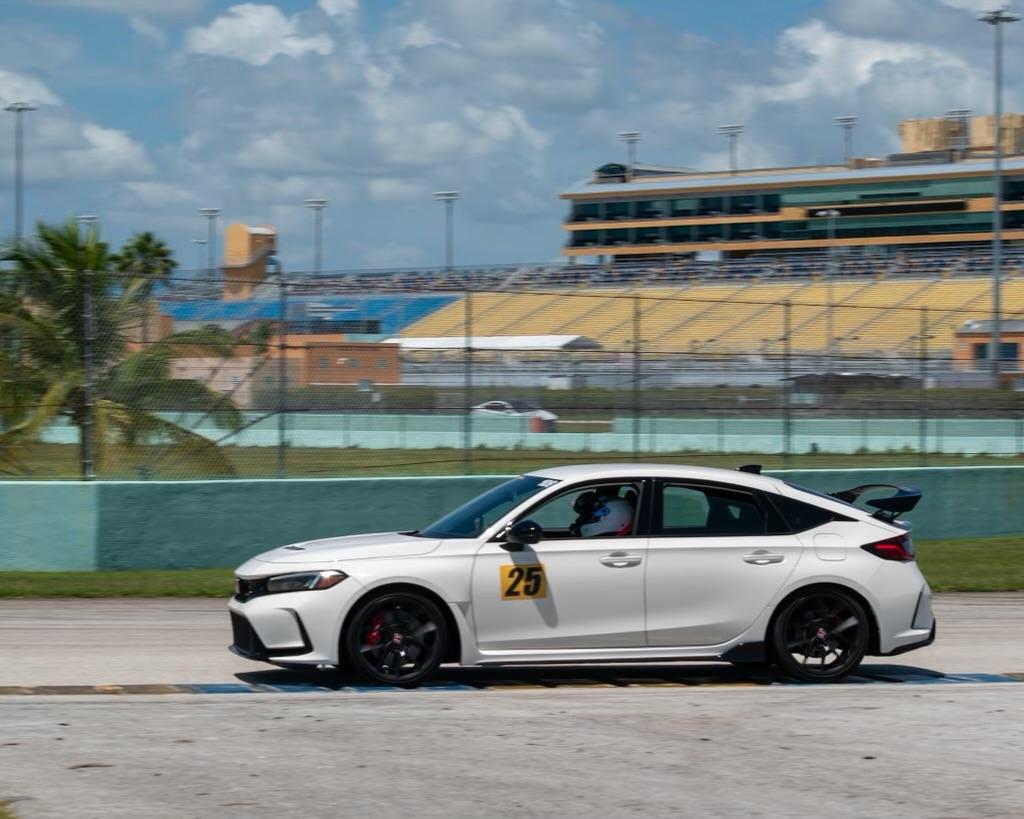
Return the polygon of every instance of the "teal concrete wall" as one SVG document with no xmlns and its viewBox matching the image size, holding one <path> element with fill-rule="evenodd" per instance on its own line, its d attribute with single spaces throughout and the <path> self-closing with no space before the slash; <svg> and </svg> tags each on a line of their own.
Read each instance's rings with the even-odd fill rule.
<svg viewBox="0 0 1024 819">
<path fill-rule="evenodd" d="M 75 482 L 44 482 L 28 481 L 0 483 L 0 570 L 91 570 L 97 567 L 98 510 L 96 501 L 99 485 Z"/>
<path fill-rule="evenodd" d="M 163 482 L 0 482 L 0 570 L 168 568 L 233 566 L 262 551 L 291 542 L 334 535 L 418 528 L 503 479 L 500 475 L 471 477 Z M 1024 533 L 1024 467 L 968 467 L 877 470 L 797 470 L 772 473 L 792 482 L 827 491 L 875 482 L 918 486 L 924 498 L 909 518 L 920 540 Z"/>
<path fill-rule="evenodd" d="M 233 566 L 262 551 L 293 542 L 335 535 L 420 528 L 503 479 L 495 477 L 472 477 L 224 481 L 214 482 L 112 482 L 99 484 L 98 502 L 97 567 L 103 569 Z"/>
<path fill-rule="evenodd" d="M 613 418 L 611 432 L 532 433 L 526 417 L 479 416 L 472 416 L 472 444 L 491 448 L 556 449 L 565 451 L 632 452 L 636 442 L 641 452 L 695 452 L 778 453 L 783 450 L 784 430 L 781 418 L 688 418 L 644 416 L 637 423 L 639 437 L 634 441 L 632 417 Z M 288 413 L 286 420 L 286 441 L 296 447 L 391 449 L 462 448 L 464 419 L 462 415 L 308 413 Z M 791 452 L 837 453 L 919 451 L 922 429 L 918 418 L 876 418 L 865 415 L 853 418 L 794 418 L 791 427 Z M 924 426 L 924 449 L 929 452 L 955 454 L 1016 454 L 1024 452 L 1024 418 L 928 418 Z M 278 445 L 278 416 L 246 411 L 243 415 L 248 426 L 242 431 L 229 436 L 208 417 L 197 413 L 162 413 L 165 418 L 230 446 L 274 447 Z M 40 435 L 48 443 L 77 444 L 78 430 L 66 419 L 58 419 Z"/>
</svg>

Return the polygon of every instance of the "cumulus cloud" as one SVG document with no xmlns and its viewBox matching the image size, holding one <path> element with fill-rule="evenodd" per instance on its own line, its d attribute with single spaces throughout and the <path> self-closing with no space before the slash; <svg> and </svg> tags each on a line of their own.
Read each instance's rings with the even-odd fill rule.
<svg viewBox="0 0 1024 819">
<path fill-rule="evenodd" d="M 160 48 L 166 47 L 167 43 L 167 36 L 161 28 L 146 18 L 140 17 L 131 17 L 129 21 L 129 25 L 136 36 Z"/>
<path fill-rule="evenodd" d="M 353 18 L 358 11 L 359 4 L 358 0 L 318 0 L 318 5 L 324 12 L 333 17 Z"/>
<path fill-rule="evenodd" d="M 186 33 L 186 50 L 194 54 L 232 58 L 257 66 L 263 66 L 279 55 L 296 58 L 308 54 L 327 55 L 333 52 L 334 42 L 327 33 L 319 33 L 303 36 L 298 15 L 286 17 L 276 6 L 250 3 L 243 3 L 232 7 L 206 27 L 194 27 Z"/>
</svg>

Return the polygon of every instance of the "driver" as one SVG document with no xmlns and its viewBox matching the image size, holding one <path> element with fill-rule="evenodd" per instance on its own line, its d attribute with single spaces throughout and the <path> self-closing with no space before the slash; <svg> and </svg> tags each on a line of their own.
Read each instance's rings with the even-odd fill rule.
<svg viewBox="0 0 1024 819">
<path fill-rule="evenodd" d="M 569 527 L 570 534 L 584 537 L 629 535 L 632 531 L 634 513 L 633 504 L 622 498 L 589 491 L 581 494 L 574 503 L 573 507 L 579 517 Z"/>
</svg>

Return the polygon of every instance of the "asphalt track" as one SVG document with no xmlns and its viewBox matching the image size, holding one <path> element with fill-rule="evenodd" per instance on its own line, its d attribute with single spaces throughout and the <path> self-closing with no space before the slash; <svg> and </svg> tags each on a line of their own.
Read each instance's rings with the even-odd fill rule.
<svg viewBox="0 0 1024 819">
<path fill-rule="evenodd" d="M 237 817 L 602 817 L 639 816 L 1022 817 L 1024 812 L 1024 595 L 945 595 L 936 600 L 940 637 L 933 647 L 896 658 L 871 660 L 852 683 L 832 686 L 802 686 L 713 664 L 447 672 L 440 686 L 410 691 L 365 687 L 341 676 L 294 675 L 227 656 L 227 619 L 220 601 L 8 601 L 0 603 L 0 715 L 0 795 L 22 819 Z M 217 683 L 235 686 L 246 694 L 197 694 Z"/>
</svg>

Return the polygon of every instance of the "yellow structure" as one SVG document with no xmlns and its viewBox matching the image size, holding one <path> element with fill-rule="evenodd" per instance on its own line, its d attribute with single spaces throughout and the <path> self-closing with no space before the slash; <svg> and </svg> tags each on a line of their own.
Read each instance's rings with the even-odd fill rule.
<svg viewBox="0 0 1024 819">
<path fill-rule="evenodd" d="M 232 223 L 226 227 L 224 234 L 224 261 L 223 265 L 224 301 L 242 300 L 251 297 L 253 289 L 265 280 L 267 273 L 267 258 L 276 252 L 277 232 L 271 225 L 252 226 L 241 223 Z"/>
<path fill-rule="evenodd" d="M 699 283 L 677 288 L 614 289 L 553 293 L 476 293 L 473 297 L 473 330 L 476 335 L 538 335 L 570 333 L 593 339 L 612 351 L 628 352 L 634 335 L 634 307 L 638 307 L 640 332 L 645 352 L 703 355 L 779 355 L 783 349 L 786 322 L 784 302 L 789 301 L 790 350 L 794 353 L 821 353 L 828 348 L 830 313 L 832 348 L 838 354 L 915 355 L 919 348 L 922 321 L 926 321 L 927 344 L 931 352 L 953 349 L 955 332 L 965 321 L 987 317 L 991 307 L 991 279 L 987 277 L 938 276 L 916 279 L 877 280 L 872 275 L 859 279 L 840 279 L 831 288 L 822 280 L 750 281 L 739 283 Z M 404 329 L 405 337 L 463 336 L 466 304 L 460 299 Z M 1015 275 L 1006 279 L 1001 292 L 1006 317 L 1024 316 L 1024 278 Z"/>
</svg>

